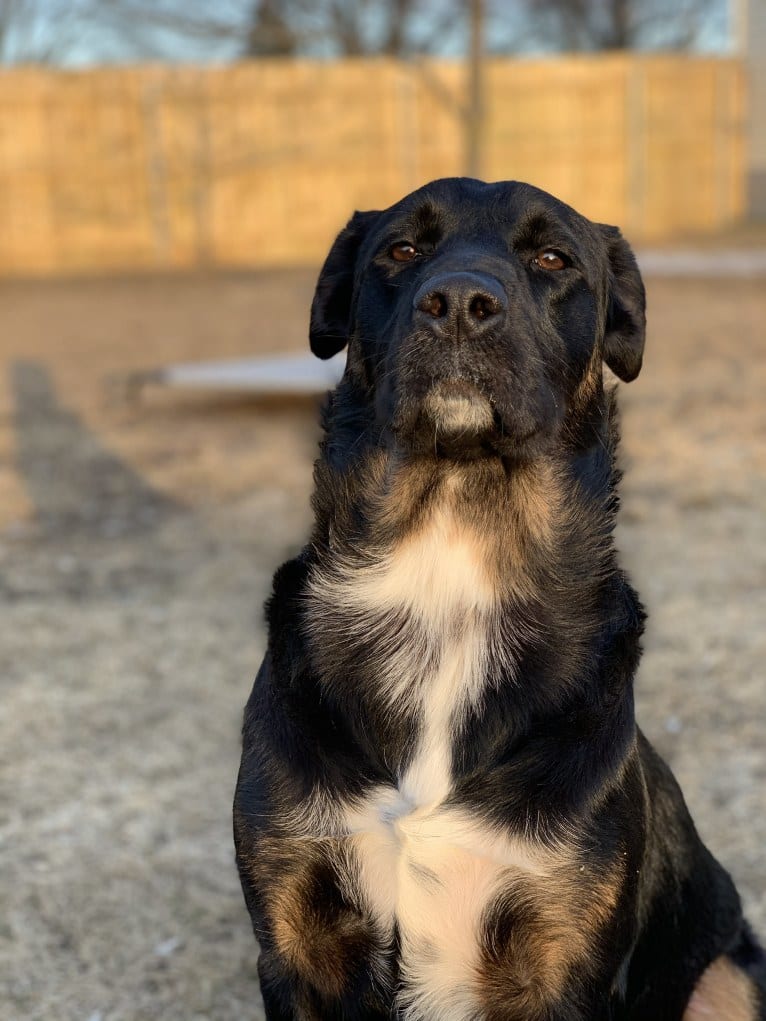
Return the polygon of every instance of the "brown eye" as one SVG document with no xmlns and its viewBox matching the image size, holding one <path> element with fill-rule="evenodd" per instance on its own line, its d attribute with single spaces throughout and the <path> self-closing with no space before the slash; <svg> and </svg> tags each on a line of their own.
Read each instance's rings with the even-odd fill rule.
<svg viewBox="0 0 766 1021">
<path fill-rule="evenodd" d="M 404 262 L 410 261 L 417 257 L 419 253 L 413 244 L 406 242 L 398 242 L 391 247 L 390 251 L 390 255 L 395 261 Z"/>
<path fill-rule="evenodd" d="M 544 250 L 537 255 L 533 261 L 538 266 L 543 269 L 553 271 L 564 269 L 567 264 L 564 258 L 556 252 L 552 250 Z"/>
</svg>

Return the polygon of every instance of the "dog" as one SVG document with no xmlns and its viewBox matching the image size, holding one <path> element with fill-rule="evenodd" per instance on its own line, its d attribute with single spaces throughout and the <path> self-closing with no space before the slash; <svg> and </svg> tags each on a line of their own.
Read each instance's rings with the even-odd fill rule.
<svg viewBox="0 0 766 1021">
<path fill-rule="evenodd" d="M 267 1021 L 404 1019 L 426 1021 L 751 1021 L 766 1018 L 766 966 L 729 876 L 700 841 L 673 776 L 635 724 L 632 688 L 644 622 L 642 605 L 617 561 L 613 540 L 618 480 L 615 388 L 603 382 L 603 362 L 624 383 L 638 376 L 644 349 L 645 293 L 634 255 L 616 228 L 591 222 L 554 197 L 527 184 L 454 178 L 430 183 L 385 211 L 357 213 L 336 239 L 321 271 L 311 311 L 310 348 L 321 359 L 348 348 L 346 372 L 325 406 L 313 501 L 316 522 L 308 546 L 276 572 L 267 611 L 270 643 L 245 712 L 242 758 L 234 807 L 237 865 L 260 951 L 259 974 Z"/>
</svg>

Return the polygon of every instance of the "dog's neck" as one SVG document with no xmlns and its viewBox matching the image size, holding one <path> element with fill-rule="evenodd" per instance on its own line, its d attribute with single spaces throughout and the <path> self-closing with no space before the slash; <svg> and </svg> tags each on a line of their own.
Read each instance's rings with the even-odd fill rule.
<svg viewBox="0 0 766 1021">
<path fill-rule="evenodd" d="M 588 416 L 593 442 L 585 442 L 586 430 L 552 446 L 551 453 L 524 464 L 489 458 L 465 463 L 411 458 L 400 450 L 359 443 L 354 463 L 335 466 L 327 455 L 317 465 L 317 526 L 309 551 L 308 622 L 312 662 L 322 686 L 345 706 L 347 718 L 358 719 L 385 761 L 402 763 L 408 734 L 419 734 L 420 747 L 429 740 L 429 720 L 443 732 L 474 728 L 470 741 L 459 742 L 465 753 L 460 772 L 468 773 L 541 726 L 627 692 L 638 655 L 640 610 L 616 563 L 612 535 L 615 506 L 614 430 L 606 400 L 600 413 Z M 444 741 L 428 759 L 431 764 L 444 754 Z M 503 703 L 500 713 L 490 708 L 493 698 Z"/>
<path fill-rule="evenodd" d="M 613 395 L 604 393 L 599 381 L 586 402 L 574 406 L 557 440 L 543 453 L 526 461 L 490 457 L 463 461 L 413 455 L 397 444 L 379 445 L 373 425 L 347 421 L 332 409 L 325 422 L 326 438 L 316 473 L 314 550 L 321 561 L 327 547 L 344 556 L 368 558 L 411 544 L 426 531 L 449 520 L 453 537 L 458 532 L 474 544 L 483 569 L 496 589 L 498 603 L 548 601 L 556 590 L 579 602 L 616 568 L 612 541 L 619 475 L 615 465 L 617 422 Z M 448 559 L 451 551 L 447 541 L 441 554 Z"/>
</svg>

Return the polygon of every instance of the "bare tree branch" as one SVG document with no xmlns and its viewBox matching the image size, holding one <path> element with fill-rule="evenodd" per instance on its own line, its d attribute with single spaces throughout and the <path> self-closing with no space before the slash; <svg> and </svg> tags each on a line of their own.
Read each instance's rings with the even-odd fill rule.
<svg viewBox="0 0 766 1021">
<path fill-rule="evenodd" d="M 549 50 L 588 51 L 631 49 L 688 49 L 698 44 L 706 29 L 721 12 L 723 0 L 677 0 L 672 5 L 665 0 L 519 0 L 518 10 L 531 31 L 527 38 L 527 46 Z M 496 19 L 503 4 L 495 4 Z"/>
<path fill-rule="evenodd" d="M 195 61 L 228 60 L 243 56 L 354 56 L 383 54 L 408 59 L 421 54 L 464 55 L 468 42 L 467 0 L 203 0 L 0 0 L 0 62 L 88 63 L 151 59 Z M 607 49 L 693 49 L 714 25 L 720 38 L 727 0 L 565 0 L 486 0 L 486 48 L 489 53 L 592 51 Z"/>
</svg>

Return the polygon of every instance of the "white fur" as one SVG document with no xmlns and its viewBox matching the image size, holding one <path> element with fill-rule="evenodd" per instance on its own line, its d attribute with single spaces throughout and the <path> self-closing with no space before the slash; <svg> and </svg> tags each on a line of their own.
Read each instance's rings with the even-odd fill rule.
<svg viewBox="0 0 766 1021">
<path fill-rule="evenodd" d="M 361 804 L 346 808 L 345 823 L 360 872 L 357 878 L 364 903 L 384 933 L 398 923 L 401 942 L 402 976 L 405 982 L 400 1004 L 408 1017 L 433 1021 L 469 1021 L 479 1010 L 480 935 L 485 911 L 502 889 L 507 891 L 517 884 L 548 880 L 561 863 L 562 855 L 497 832 L 480 820 L 453 808 L 420 808 L 412 805 L 395 788 L 379 787 Z"/>
<path fill-rule="evenodd" d="M 521 879 L 548 876 L 551 858 L 536 852 L 533 845 L 498 834 L 483 823 L 444 805 L 452 787 L 451 764 L 454 736 L 466 709 L 477 704 L 484 690 L 497 607 L 497 595 L 481 538 L 442 507 L 434 512 L 429 522 L 371 565 L 347 568 L 333 578 L 316 574 L 311 583 L 315 619 L 321 618 L 324 629 L 337 613 L 350 635 L 362 635 L 391 611 L 416 619 L 426 637 L 426 648 L 391 641 L 391 653 L 380 665 L 380 697 L 392 707 L 406 701 L 420 715 L 421 735 L 410 764 L 395 787 L 378 786 L 362 802 L 345 805 L 338 820 L 331 821 L 325 806 L 315 806 L 314 819 L 349 837 L 358 875 L 349 877 L 382 933 L 391 932 L 396 921 L 400 930 L 402 971 L 405 984 L 401 1005 L 409 1017 L 431 1021 L 469 1021 L 478 1011 L 476 971 L 480 952 L 479 939 L 483 914 L 500 889 Z"/>
<path fill-rule="evenodd" d="M 417 806 L 439 805 L 448 795 L 451 785 L 450 768 L 454 730 L 466 708 L 476 703 L 482 692 L 486 676 L 489 620 L 495 604 L 495 591 L 487 576 L 480 543 L 463 528 L 458 527 L 447 512 L 438 511 L 422 534 L 409 540 L 390 560 L 378 585 L 381 590 L 367 595 L 382 597 L 382 602 L 404 607 L 425 625 L 431 642 L 436 668 L 430 676 L 421 677 L 417 690 L 422 730 L 419 748 L 399 785 L 403 795 Z M 413 661 L 400 676 L 390 678 L 388 697 L 395 702 L 407 698 L 423 667 Z"/>
<path fill-rule="evenodd" d="M 496 600 L 495 588 L 489 579 L 483 558 L 481 540 L 474 530 L 457 522 L 450 510 L 439 508 L 432 513 L 429 521 L 416 532 L 405 537 L 393 550 L 382 555 L 376 564 L 361 570 L 348 569 L 342 576 L 338 593 L 351 610 L 404 608 L 430 624 L 436 630 L 442 630 L 449 616 L 455 609 L 493 609 Z"/>
<path fill-rule="evenodd" d="M 470 395 L 453 393 L 437 388 L 427 395 L 424 404 L 424 409 L 433 419 L 438 431 L 449 433 L 465 433 L 478 434 L 491 428 L 493 421 L 493 414 L 491 404 L 479 394 Z"/>
<path fill-rule="evenodd" d="M 453 734 L 467 708 L 479 702 L 485 684 L 497 593 L 484 559 L 484 544 L 472 530 L 456 522 L 450 511 L 439 508 L 420 531 L 405 538 L 395 549 L 382 555 L 377 562 L 361 568 L 349 563 L 334 577 L 316 576 L 311 581 L 315 617 L 321 617 L 324 633 L 334 617 L 347 634 L 363 637 L 388 624 L 387 615 L 402 611 L 418 623 L 426 644 L 399 643 L 397 633 L 382 635 L 384 654 L 379 665 L 378 696 L 391 707 L 408 705 L 419 713 L 422 730 L 420 745 L 399 787 L 404 795 L 420 805 L 437 805 L 449 795 Z"/>
</svg>

